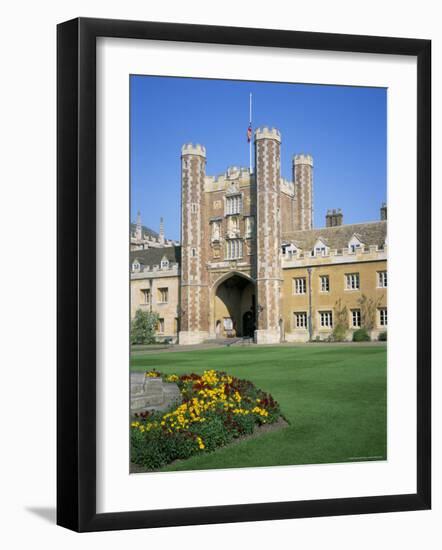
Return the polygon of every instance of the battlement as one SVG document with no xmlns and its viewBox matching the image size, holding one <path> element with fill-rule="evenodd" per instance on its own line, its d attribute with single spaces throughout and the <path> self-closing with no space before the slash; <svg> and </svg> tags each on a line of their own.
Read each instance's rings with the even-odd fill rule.
<svg viewBox="0 0 442 550">
<path fill-rule="evenodd" d="M 294 184 L 293 182 L 281 177 L 280 180 L 280 187 L 281 191 L 290 196 L 294 196 Z"/>
<path fill-rule="evenodd" d="M 282 265 L 283 269 L 295 267 L 299 267 L 311 265 L 323 265 L 338 264 L 357 263 L 366 261 L 387 260 L 387 244 L 381 247 L 374 245 L 364 246 L 357 250 L 352 250 L 346 247 L 339 249 L 328 248 L 324 254 L 315 255 L 312 250 L 303 250 L 299 248 L 292 252 L 282 256 Z"/>
<path fill-rule="evenodd" d="M 247 186 L 251 185 L 253 181 L 253 177 L 250 173 L 249 169 L 245 167 L 232 166 L 228 168 L 225 173 L 215 176 L 205 176 L 205 191 L 232 190 L 231 186 L 235 186 L 235 188 Z"/>
<path fill-rule="evenodd" d="M 249 169 L 245 167 L 241 167 L 233 165 L 233 166 L 228 167 L 226 172 L 224 176 L 228 179 L 237 179 L 241 177 L 249 175 Z"/>
<path fill-rule="evenodd" d="M 204 146 L 199 144 L 197 144 L 187 143 L 182 146 L 181 151 L 182 156 L 189 155 L 196 155 L 201 156 L 205 158 L 206 156 L 206 150 Z"/>
<path fill-rule="evenodd" d="M 279 130 L 275 128 L 261 127 L 263 128 L 257 128 L 255 131 L 255 140 L 268 139 L 272 139 L 281 142 L 281 134 Z"/>
<path fill-rule="evenodd" d="M 307 154 L 298 154 L 293 156 L 293 161 L 294 165 L 309 165 L 313 168 L 313 158 L 311 155 Z"/>
<path fill-rule="evenodd" d="M 139 269 L 131 272 L 130 276 L 132 280 L 147 279 L 152 279 L 160 277 L 177 277 L 180 273 L 180 265 L 175 262 L 170 264 L 166 267 L 161 267 L 161 265 L 151 265 L 153 266 L 145 265 L 140 265 Z"/>
</svg>

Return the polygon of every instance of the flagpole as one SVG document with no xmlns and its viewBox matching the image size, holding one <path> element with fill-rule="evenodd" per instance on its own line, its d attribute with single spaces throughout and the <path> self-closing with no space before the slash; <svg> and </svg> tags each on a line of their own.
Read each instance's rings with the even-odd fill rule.
<svg viewBox="0 0 442 550">
<path fill-rule="evenodd" d="M 249 141 L 249 164 L 250 174 L 252 174 L 252 136 Z M 250 129 L 252 126 L 252 93 L 250 93 L 249 98 L 249 117 Z M 253 135 L 253 131 L 252 129 L 252 133 Z"/>
</svg>

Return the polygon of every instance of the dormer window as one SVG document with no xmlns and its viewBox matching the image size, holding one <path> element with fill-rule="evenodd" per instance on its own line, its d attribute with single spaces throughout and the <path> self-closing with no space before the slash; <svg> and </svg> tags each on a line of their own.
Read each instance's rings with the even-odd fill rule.
<svg viewBox="0 0 442 550">
<path fill-rule="evenodd" d="M 141 268 L 141 265 L 138 259 L 135 259 L 133 263 L 132 264 L 132 272 L 139 272 Z"/>
<path fill-rule="evenodd" d="M 356 234 L 354 234 L 350 240 L 348 244 L 348 248 L 350 252 L 350 253 L 354 254 L 358 252 L 363 251 L 364 247 L 364 244 Z"/>
<path fill-rule="evenodd" d="M 326 256 L 328 253 L 328 248 L 326 244 L 322 240 L 322 239 L 318 239 L 315 244 L 312 252 L 312 256 L 316 256 L 317 257 L 322 256 Z"/>
<path fill-rule="evenodd" d="M 161 261 L 161 269 L 168 269 L 169 267 L 169 260 L 164 256 Z"/>
<path fill-rule="evenodd" d="M 288 244 L 283 244 L 282 247 L 282 254 L 284 259 L 291 260 L 294 255 L 295 257 L 299 249 L 292 243 Z"/>
</svg>

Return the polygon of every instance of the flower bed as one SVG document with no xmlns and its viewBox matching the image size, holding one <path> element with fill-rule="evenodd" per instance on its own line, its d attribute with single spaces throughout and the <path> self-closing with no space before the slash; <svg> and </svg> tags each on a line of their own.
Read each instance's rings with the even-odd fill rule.
<svg viewBox="0 0 442 550">
<path fill-rule="evenodd" d="M 203 375 L 192 374 L 178 375 L 165 375 L 155 370 L 144 373 L 146 377 L 153 378 L 160 377 L 167 382 L 175 382 L 179 387 L 183 401 L 181 405 L 165 412 L 154 411 L 137 414 L 135 419 L 131 424 L 131 459 L 133 463 L 140 465 L 149 470 L 155 470 L 177 459 L 185 459 L 195 454 L 213 451 L 218 447 L 222 446 L 241 436 L 251 434 L 257 426 L 276 422 L 281 416 L 279 405 L 270 395 L 257 388 L 249 381 L 236 378 L 225 373 L 213 370 L 205 371 Z"/>
</svg>

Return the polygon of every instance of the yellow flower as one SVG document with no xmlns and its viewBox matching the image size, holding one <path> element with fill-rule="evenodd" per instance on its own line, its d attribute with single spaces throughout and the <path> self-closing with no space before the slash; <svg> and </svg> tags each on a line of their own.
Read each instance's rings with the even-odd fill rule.
<svg viewBox="0 0 442 550">
<path fill-rule="evenodd" d="M 160 375 L 160 373 L 156 371 L 149 371 L 145 372 L 145 377 L 154 378 L 159 377 Z"/>
</svg>

